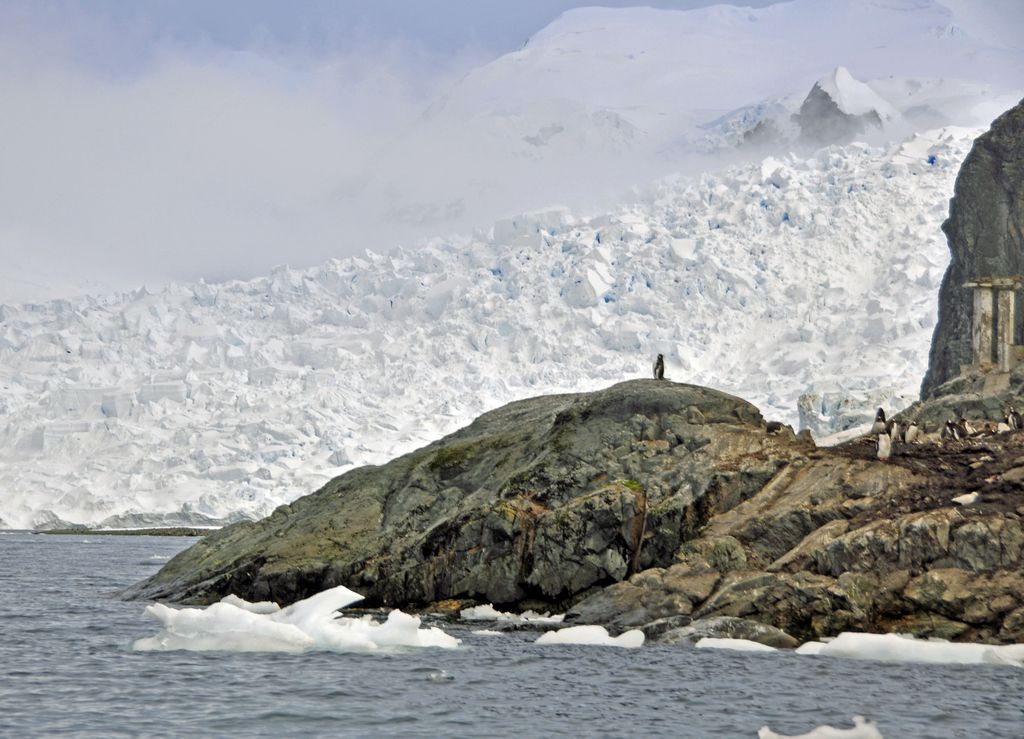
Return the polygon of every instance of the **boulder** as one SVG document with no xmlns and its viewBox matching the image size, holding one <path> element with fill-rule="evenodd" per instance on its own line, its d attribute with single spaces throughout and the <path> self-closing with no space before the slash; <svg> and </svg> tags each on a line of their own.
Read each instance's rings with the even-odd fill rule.
<svg viewBox="0 0 1024 739">
<path fill-rule="evenodd" d="M 694 621 L 687 625 L 669 630 L 653 638 L 657 643 L 670 644 L 694 644 L 704 638 L 717 638 L 742 639 L 759 643 L 776 648 L 793 648 L 799 645 L 799 641 L 782 630 L 770 625 L 746 619 L 731 617 L 712 617 Z"/>
<path fill-rule="evenodd" d="M 788 431 L 769 435 L 759 411 L 749 403 L 714 390 L 664 381 L 636 380 L 593 393 L 540 397 L 513 403 L 486 414 L 455 434 L 384 465 L 353 470 L 258 522 L 226 527 L 172 560 L 157 575 L 127 592 L 129 596 L 209 603 L 231 592 L 247 599 L 289 603 L 339 584 L 366 595 L 366 606 L 409 606 L 459 598 L 512 606 L 529 599 L 561 609 L 595 588 L 627 579 L 643 570 L 674 565 L 679 547 L 717 513 L 728 510 L 754 495 L 791 459 L 810 448 Z"/>
<path fill-rule="evenodd" d="M 627 581 L 612 585 L 586 598 L 571 609 L 566 615 L 566 620 L 571 623 L 604 625 L 611 630 L 619 632 L 668 618 L 689 615 L 695 606 L 710 596 L 722 576 L 716 569 L 704 564 L 694 566 L 680 564 L 667 568 L 651 568 L 635 575 Z"/>
<path fill-rule="evenodd" d="M 1024 606 L 1024 575 L 1018 570 L 978 574 L 955 568 L 945 568 L 932 570 L 912 580 L 906 587 L 904 595 L 922 611 L 936 614 L 979 627 L 990 627 L 994 631 L 998 631 L 1008 615 Z M 1008 628 L 1013 631 L 1015 622 L 1011 621 Z"/>
</svg>

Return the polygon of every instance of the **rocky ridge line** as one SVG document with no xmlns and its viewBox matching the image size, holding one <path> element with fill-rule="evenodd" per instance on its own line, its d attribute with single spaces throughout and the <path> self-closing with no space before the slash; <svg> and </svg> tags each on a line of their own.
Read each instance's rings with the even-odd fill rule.
<svg viewBox="0 0 1024 739">
<path fill-rule="evenodd" d="M 891 631 L 991 642 L 1024 641 L 1024 494 L 1024 435 L 1012 434 L 942 446 L 931 438 L 921 445 L 900 446 L 890 463 L 875 460 L 873 443 L 862 439 L 834 449 L 819 449 L 786 427 L 770 429 L 754 407 L 736 398 L 695 386 L 639 379 L 594 393 L 534 398 L 502 407 L 447 438 L 379 467 L 356 469 L 260 522 L 235 525 L 206 537 L 128 595 L 207 604 L 231 592 L 251 600 L 290 602 L 340 583 L 367 595 L 368 605 L 414 607 L 491 602 L 510 610 L 571 608 L 567 622 L 601 623 L 617 631 L 640 626 L 671 641 L 695 618 L 698 630 L 715 617 L 735 634 L 736 617 L 785 631 L 760 630 L 775 642 L 832 635 L 844 630 Z M 957 508 L 951 498 L 968 491 L 982 492 L 976 505 Z"/>
</svg>

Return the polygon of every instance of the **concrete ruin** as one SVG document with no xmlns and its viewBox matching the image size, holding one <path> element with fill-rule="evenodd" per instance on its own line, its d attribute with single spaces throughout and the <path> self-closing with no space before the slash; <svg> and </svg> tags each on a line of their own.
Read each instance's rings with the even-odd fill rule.
<svg viewBox="0 0 1024 739">
<path fill-rule="evenodd" d="M 1016 294 L 1024 285 L 1024 276 L 978 278 L 964 284 L 965 288 L 973 289 L 973 315 L 971 327 L 973 358 L 972 363 L 962 368 L 962 372 L 1009 373 L 1024 359 L 1024 346 L 1015 345 L 1016 323 L 1015 308 Z"/>
</svg>

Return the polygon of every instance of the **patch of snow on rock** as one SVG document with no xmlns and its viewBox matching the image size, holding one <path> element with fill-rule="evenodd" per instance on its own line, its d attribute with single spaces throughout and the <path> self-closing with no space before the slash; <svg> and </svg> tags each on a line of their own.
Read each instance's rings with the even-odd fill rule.
<svg viewBox="0 0 1024 739">
<path fill-rule="evenodd" d="M 643 645 L 645 638 L 643 632 L 635 629 L 627 631 L 616 637 L 611 637 L 604 627 L 593 625 L 581 625 L 543 633 L 534 643 L 541 645 L 573 645 L 606 646 L 625 648 L 638 648 Z"/>
<path fill-rule="evenodd" d="M 773 652 L 777 651 L 774 647 L 744 639 L 705 637 L 697 641 L 694 646 L 697 648 L 704 648 L 723 649 L 736 651 L 757 652 Z"/>
<path fill-rule="evenodd" d="M 855 79 L 844 66 L 839 66 L 831 73 L 818 80 L 817 84 L 834 101 L 841 112 L 853 116 L 859 116 L 875 112 L 883 122 L 897 117 L 898 113 L 891 103 L 884 99 L 867 84 Z"/>
</svg>

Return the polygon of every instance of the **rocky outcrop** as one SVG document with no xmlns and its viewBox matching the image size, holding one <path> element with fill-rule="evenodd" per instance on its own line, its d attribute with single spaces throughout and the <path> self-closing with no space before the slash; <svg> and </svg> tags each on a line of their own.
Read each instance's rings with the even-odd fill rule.
<svg viewBox="0 0 1024 739">
<path fill-rule="evenodd" d="M 288 603 L 337 584 L 365 594 L 368 605 L 416 605 L 447 599 L 474 599 L 498 604 L 564 606 L 594 588 L 621 581 L 643 570 L 672 565 L 679 549 L 716 513 L 731 509 L 762 489 L 794 458 L 814 445 L 785 429 L 770 434 L 757 408 L 739 399 L 709 389 L 661 381 L 626 382 L 597 393 L 542 397 L 514 403 L 484 415 L 463 430 L 383 466 L 353 470 L 263 520 L 224 528 L 172 560 L 159 574 L 131 591 L 132 596 L 207 603 L 232 592 L 248 599 Z"/>
<path fill-rule="evenodd" d="M 688 625 L 671 629 L 653 637 L 654 641 L 665 644 L 695 644 L 702 638 L 717 638 L 740 639 L 752 641 L 776 648 L 794 648 L 800 643 L 794 638 L 782 630 L 772 626 L 745 619 L 730 617 L 714 617 L 694 621 Z"/>
<path fill-rule="evenodd" d="M 792 119 L 799 129 L 801 142 L 817 147 L 847 143 L 871 130 L 881 130 L 883 126 L 883 116 L 889 117 L 893 112 L 892 107 L 867 85 L 854 79 L 845 68 L 839 67 L 816 82 Z"/>
<path fill-rule="evenodd" d="M 714 390 L 653 380 L 626 382 L 596 393 L 534 398 L 486 414 L 458 433 L 383 466 L 354 470 L 259 522 L 228 526 L 182 553 L 129 595 L 205 603 L 229 594 L 287 603 L 339 584 L 367 595 L 367 605 L 427 606 L 444 600 L 456 610 L 471 601 L 496 603 L 505 610 L 569 608 L 566 623 L 597 623 L 618 632 L 641 627 L 649 638 L 681 644 L 708 635 L 750 633 L 777 643 L 832 635 L 845 630 L 892 631 L 995 642 L 1024 640 L 1024 432 L 946 444 L 898 445 L 890 462 L 878 462 L 870 438 L 823 450 L 784 427 L 768 426 L 752 405 Z M 974 505 L 959 507 L 951 499 L 969 491 L 980 493 Z"/>
<path fill-rule="evenodd" d="M 994 120 L 989 131 L 977 139 L 958 175 L 947 221 L 943 224 L 951 254 L 951 261 L 940 288 L 938 321 L 932 342 L 928 370 L 922 385 L 922 399 L 934 395 L 941 386 L 959 375 L 962 366 L 972 362 L 971 327 L 973 316 L 972 295 L 962 285 L 973 278 L 1024 275 L 1024 101 Z"/>
<path fill-rule="evenodd" d="M 872 440 L 859 440 L 832 450 L 820 449 L 792 461 L 755 496 L 710 518 L 698 537 L 680 546 L 677 565 L 636 575 L 585 598 L 569 612 L 568 623 L 606 623 L 616 630 L 640 625 L 648 617 L 660 624 L 684 615 L 695 623 L 724 617 L 770 625 L 799 640 L 817 638 L 847 630 L 909 633 L 925 636 L 1011 643 L 1024 639 L 1024 523 L 1024 434 L 1016 433 L 950 444 L 899 445 L 890 463 L 874 461 Z M 954 506 L 951 499 L 967 491 L 979 491 L 979 500 L 969 507 Z M 687 633 L 685 624 L 655 632 L 656 639 Z"/>
</svg>

